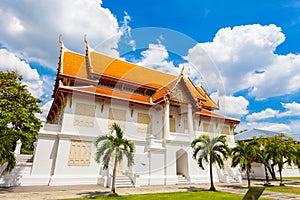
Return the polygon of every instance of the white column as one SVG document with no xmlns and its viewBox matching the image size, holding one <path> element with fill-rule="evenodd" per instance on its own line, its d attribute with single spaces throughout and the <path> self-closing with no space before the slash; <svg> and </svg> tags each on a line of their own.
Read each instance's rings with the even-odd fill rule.
<svg viewBox="0 0 300 200">
<path fill-rule="evenodd" d="M 164 121 L 164 137 L 165 141 L 167 137 L 168 138 L 170 135 L 170 128 L 169 117 L 170 109 L 169 100 L 167 100 L 165 106 Z"/>
<path fill-rule="evenodd" d="M 188 112 L 187 116 L 188 124 L 188 130 L 189 136 L 192 140 L 194 138 L 193 123 L 192 111 L 192 107 L 191 104 L 188 104 Z"/>
</svg>

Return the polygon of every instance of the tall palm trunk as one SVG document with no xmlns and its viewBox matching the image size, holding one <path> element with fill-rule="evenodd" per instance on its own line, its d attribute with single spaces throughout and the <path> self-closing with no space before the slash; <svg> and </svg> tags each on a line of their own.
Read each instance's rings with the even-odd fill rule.
<svg viewBox="0 0 300 200">
<path fill-rule="evenodd" d="M 275 164 L 272 164 L 271 167 L 272 171 L 271 169 L 272 172 L 271 173 L 272 179 L 277 180 L 275 170 Z"/>
<path fill-rule="evenodd" d="M 211 158 L 210 160 L 210 177 L 211 185 L 209 190 L 213 191 L 217 191 L 216 190 L 214 186 L 213 179 L 213 171 L 212 166 L 213 168 Z"/>
<path fill-rule="evenodd" d="M 115 184 L 116 176 L 117 162 L 117 151 L 116 149 L 115 160 L 114 160 L 113 175 L 112 184 L 111 193 L 115 194 L 116 192 Z"/>
<path fill-rule="evenodd" d="M 250 168 L 251 167 L 247 166 L 246 172 L 247 176 L 248 186 L 249 189 L 251 187 L 250 178 Z"/>
<path fill-rule="evenodd" d="M 280 181 L 280 186 L 284 186 L 284 185 L 282 177 L 282 167 L 279 167 Z"/>
</svg>

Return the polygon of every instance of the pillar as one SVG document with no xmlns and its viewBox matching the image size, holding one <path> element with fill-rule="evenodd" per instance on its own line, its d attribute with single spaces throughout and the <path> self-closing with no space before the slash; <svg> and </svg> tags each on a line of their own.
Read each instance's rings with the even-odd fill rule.
<svg viewBox="0 0 300 200">
<path fill-rule="evenodd" d="M 170 134 L 170 124 L 169 120 L 170 106 L 169 100 L 167 100 L 165 106 L 164 121 L 164 139 L 167 140 L 165 139 L 169 138 Z"/>
<path fill-rule="evenodd" d="M 187 115 L 188 125 L 188 130 L 189 136 L 192 140 L 194 138 L 193 123 L 192 108 L 191 104 L 188 104 L 188 111 Z"/>
</svg>

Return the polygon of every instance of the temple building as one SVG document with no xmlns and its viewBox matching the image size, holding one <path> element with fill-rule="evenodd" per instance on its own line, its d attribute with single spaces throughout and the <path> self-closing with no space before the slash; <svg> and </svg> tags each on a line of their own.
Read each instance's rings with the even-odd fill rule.
<svg viewBox="0 0 300 200">
<path fill-rule="evenodd" d="M 133 142 L 136 148 L 134 156 L 135 164 L 128 169 L 126 160 L 119 164 L 117 172 L 117 186 L 123 186 L 162 185 L 188 183 L 209 183 L 209 170 L 208 166 L 203 170 L 199 168 L 196 161 L 192 157 L 191 141 L 203 133 L 211 136 L 226 135 L 229 146 L 234 146 L 233 129 L 239 124 L 239 120 L 220 115 L 214 112 L 219 109 L 219 105 L 212 100 L 202 86 L 196 86 L 189 77 L 184 75 L 183 70 L 177 76 L 153 70 L 104 55 L 92 49 L 85 40 L 86 48 L 86 54 L 84 55 L 68 50 L 61 42 L 59 59 L 52 97 L 54 100 L 47 116 L 47 121 L 38 134 L 36 146 L 31 164 L 16 169 L 10 174 L 18 174 L 19 179 L 10 185 L 63 185 L 86 184 L 100 184 L 106 186 L 111 185 L 112 168 L 105 170 L 95 160 L 96 149 L 94 142 L 96 137 L 107 134 L 111 126 L 114 122 L 118 123 L 125 133 L 125 137 Z M 241 176 L 236 170 L 231 168 L 228 160 L 224 170 L 214 168 L 215 181 L 227 182 L 234 181 L 241 181 Z"/>
</svg>

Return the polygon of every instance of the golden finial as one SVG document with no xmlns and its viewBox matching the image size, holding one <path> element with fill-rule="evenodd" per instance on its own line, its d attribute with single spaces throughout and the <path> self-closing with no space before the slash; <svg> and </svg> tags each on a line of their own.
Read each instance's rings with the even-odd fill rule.
<svg viewBox="0 0 300 200">
<path fill-rule="evenodd" d="M 184 65 L 182 63 L 182 67 L 180 75 L 183 75 L 184 69 Z"/>
<path fill-rule="evenodd" d="M 84 41 L 87 46 L 88 44 L 87 39 L 87 35 L 85 33 L 84 37 Z"/>
<path fill-rule="evenodd" d="M 59 35 L 59 40 L 58 41 L 62 47 L 63 42 L 62 41 L 62 34 Z"/>
</svg>

